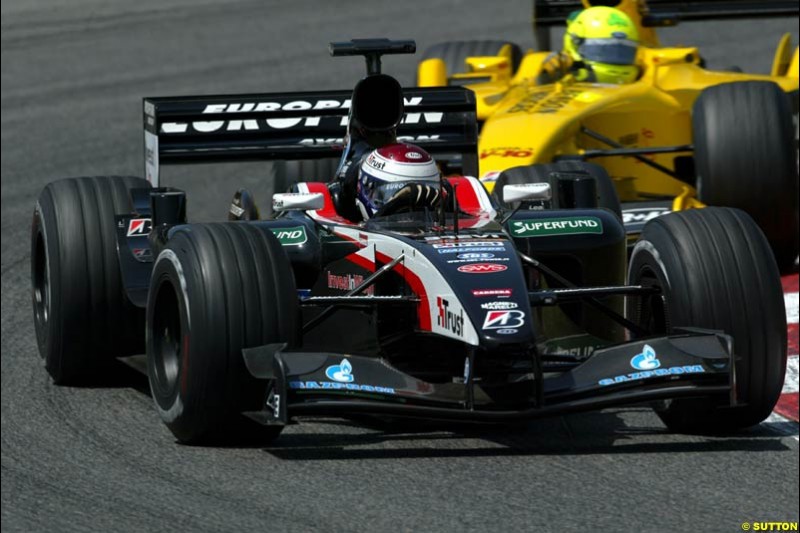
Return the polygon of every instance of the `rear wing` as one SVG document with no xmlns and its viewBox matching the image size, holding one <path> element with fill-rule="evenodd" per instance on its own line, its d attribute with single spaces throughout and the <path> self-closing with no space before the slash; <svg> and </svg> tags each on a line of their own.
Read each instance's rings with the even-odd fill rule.
<svg viewBox="0 0 800 533">
<path fill-rule="evenodd" d="M 673 26 L 682 21 L 699 21 L 706 20 L 768 18 L 796 16 L 800 13 L 800 6 L 797 0 L 689 0 L 685 1 L 665 0 L 620 0 L 617 6 L 628 13 L 638 19 L 641 26 L 647 28 Z M 608 1 L 598 2 L 575 0 L 533 0 L 533 27 L 539 49 L 549 48 L 549 28 L 553 26 L 564 25 L 571 12 L 582 9 L 588 5 L 610 5 Z"/>
<path fill-rule="evenodd" d="M 143 102 L 144 120 L 145 174 L 148 181 L 156 187 L 160 182 L 160 166 L 172 164 L 306 159 L 340 157 L 343 151 L 352 91 L 337 91 L 145 98 Z M 463 173 L 478 176 L 476 104 L 474 93 L 461 87 L 407 88 L 403 90 L 406 112 L 398 131 L 399 140 L 415 143 L 435 155 L 448 155 L 460 159 Z"/>
</svg>

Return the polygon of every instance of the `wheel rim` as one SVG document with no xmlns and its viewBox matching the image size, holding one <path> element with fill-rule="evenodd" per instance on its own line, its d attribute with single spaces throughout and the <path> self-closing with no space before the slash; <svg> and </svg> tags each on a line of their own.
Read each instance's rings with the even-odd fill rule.
<svg viewBox="0 0 800 533">
<path fill-rule="evenodd" d="M 38 233 L 34 260 L 33 279 L 33 290 L 34 310 L 35 320 L 40 327 L 46 327 L 50 317 L 50 284 L 45 245 L 41 233 Z"/>
<path fill-rule="evenodd" d="M 155 308 L 157 311 L 154 317 L 152 329 L 152 353 L 154 385 L 163 396 L 170 396 L 175 392 L 181 371 L 182 347 L 182 332 L 177 294 L 170 283 L 164 282 L 159 286 L 157 295 Z"/>
<path fill-rule="evenodd" d="M 651 295 L 639 298 L 636 304 L 636 318 L 640 326 L 644 327 L 653 335 L 659 335 L 668 334 L 670 328 L 667 316 L 666 298 L 663 286 L 657 274 L 649 267 L 645 265 L 640 268 L 637 277 L 636 284 L 645 287 L 657 287 L 662 290 L 660 294 Z"/>
</svg>

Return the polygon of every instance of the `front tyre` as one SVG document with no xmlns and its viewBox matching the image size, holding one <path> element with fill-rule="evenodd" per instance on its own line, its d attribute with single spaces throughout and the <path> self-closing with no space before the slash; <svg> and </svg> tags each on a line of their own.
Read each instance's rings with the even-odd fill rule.
<svg viewBox="0 0 800 533">
<path fill-rule="evenodd" d="M 787 331 L 782 287 L 777 267 L 764 234 L 746 213 L 736 209 L 712 207 L 668 214 L 647 223 L 631 254 L 628 282 L 632 285 L 654 285 L 660 287 L 665 298 L 667 323 L 674 327 L 692 327 L 720 330 L 732 336 L 735 360 L 737 407 L 728 407 L 715 398 L 676 399 L 658 407 L 656 412 L 669 428 L 676 432 L 705 433 L 728 432 L 758 424 L 771 413 L 781 393 L 786 367 Z M 632 304 L 628 310 L 629 318 L 640 323 L 648 313 Z"/>
<path fill-rule="evenodd" d="M 264 398 L 265 386 L 250 376 L 244 365 L 241 349 L 279 342 L 297 343 L 299 338 L 299 310 L 293 275 L 288 257 L 271 231 L 246 223 L 193 224 L 177 231 L 157 258 L 152 276 L 147 308 L 147 365 L 149 382 L 157 410 L 165 423 L 179 441 L 189 443 L 236 438 L 240 430 L 251 424 L 240 414 L 244 411 L 260 410 Z M 264 429 L 264 438 L 276 438 L 281 428 L 271 426 Z"/>
<path fill-rule="evenodd" d="M 781 271 L 792 270 L 797 255 L 799 239 L 797 153 L 790 100 L 775 82 L 749 81 L 715 85 L 704 90 L 694 103 L 692 116 L 698 196 L 705 204 L 739 208 L 750 214 L 766 235 Z"/>
</svg>

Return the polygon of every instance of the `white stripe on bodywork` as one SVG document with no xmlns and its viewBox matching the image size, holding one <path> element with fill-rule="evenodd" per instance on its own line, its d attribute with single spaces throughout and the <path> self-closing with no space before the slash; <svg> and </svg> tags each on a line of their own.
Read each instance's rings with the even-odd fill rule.
<svg viewBox="0 0 800 533">
<path fill-rule="evenodd" d="M 400 240 L 386 235 L 369 233 L 357 228 L 352 228 L 344 226 L 337 226 L 334 232 L 340 235 L 361 243 L 366 246 L 355 253 L 374 264 L 376 253 L 381 253 L 393 259 L 405 253 L 404 267 L 417 276 L 424 286 L 428 299 L 427 303 L 431 319 L 431 332 L 476 346 L 479 345 L 479 337 L 475 328 L 452 288 L 432 262 L 415 248 Z M 438 324 L 437 319 L 438 314 L 437 297 L 441 297 L 448 300 L 450 311 L 456 314 L 463 313 L 464 319 L 463 331 L 461 336 Z M 367 240 L 362 239 L 367 235 Z"/>
<path fill-rule="evenodd" d="M 470 176 L 466 176 L 464 177 L 471 186 L 479 203 L 482 215 L 486 216 L 490 219 L 494 219 L 497 214 L 492 206 L 491 201 L 485 189 L 481 183 L 477 178 Z"/>
</svg>

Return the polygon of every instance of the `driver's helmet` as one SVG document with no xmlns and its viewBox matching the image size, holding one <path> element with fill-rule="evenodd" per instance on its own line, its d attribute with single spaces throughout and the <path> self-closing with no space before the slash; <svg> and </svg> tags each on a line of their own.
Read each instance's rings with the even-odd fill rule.
<svg viewBox="0 0 800 533">
<path fill-rule="evenodd" d="M 424 149 L 411 144 L 395 143 L 374 150 L 364 157 L 360 167 L 357 188 L 357 202 L 365 218 L 371 217 L 399 191 L 409 184 L 421 184 L 438 189 L 440 174 L 435 161 Z"/>
<path fill-rule="evenodd" d="M 616 8 L 601 6 L 595 6 L 576 12 L 570 17 L 564 37 L 564 51 L 575 61 L 584 63 L 578 66 L 575 77 L 580 81 L 620 84 L 631 83 L 638 77 L 639 70 L 635 63 L 639 44 L 638 28 L 627 14 Z"/>
</svg>

